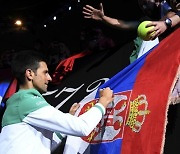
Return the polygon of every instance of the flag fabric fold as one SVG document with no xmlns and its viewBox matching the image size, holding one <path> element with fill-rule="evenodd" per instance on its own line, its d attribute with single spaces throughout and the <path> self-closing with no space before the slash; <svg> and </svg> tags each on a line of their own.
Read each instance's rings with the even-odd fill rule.
<svg viewBox="0 0 180 154">
<path fill-rule="evenodd" d="M 59 84 L 68 73 L 72 71 L 75 59 L 81 58 L 91 53 L 91 51 L 87 51 L 85 52 L 86 51 L 82 52 L 73 56 L 70 57 L 61 61 L 56 68 L 55 71 L 52 76 L 52 82 L 55 84 Z"/>
</svg>

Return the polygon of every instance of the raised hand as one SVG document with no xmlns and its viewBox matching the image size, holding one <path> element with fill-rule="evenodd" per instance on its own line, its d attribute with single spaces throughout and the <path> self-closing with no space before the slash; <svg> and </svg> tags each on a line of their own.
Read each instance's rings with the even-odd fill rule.
<svg viewBox="0 0 180 154">
<path fill-rule="evenodd" d="M 102 3 L 100 3 L 100 9 L 99 10 L 89 5 L 87 5 L 84 7 L 83 8 L 83 12 L 82 13 L 84 14 L 84 18 L 90 18 L 96 20 L 102 20 L 103 16 L 104 16 L 104 12 Z"/>
</svg>

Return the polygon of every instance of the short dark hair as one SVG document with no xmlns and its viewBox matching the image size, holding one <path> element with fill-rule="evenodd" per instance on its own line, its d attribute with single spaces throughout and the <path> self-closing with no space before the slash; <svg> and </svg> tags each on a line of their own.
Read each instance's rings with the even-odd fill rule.
<svg viewBox="0 0 180 154">
<path fill-rule="evenodd" d="M 39 66 L 39 62 L 43 61 L 46 62 L 46 60 L 45 56 L 41 53 L 37 51 L 31 50 L 23 50 L 18 52 L 17 52 L 15 56 L 12 61 L 11 66 L 12 72 L 14 76 L 17 80 L 19 84 L 24 84 L 25 80 L 25 71 L 28 69 L 32 69 L 35 73 L 36 71 L 37 70 Z"/>
</svg>

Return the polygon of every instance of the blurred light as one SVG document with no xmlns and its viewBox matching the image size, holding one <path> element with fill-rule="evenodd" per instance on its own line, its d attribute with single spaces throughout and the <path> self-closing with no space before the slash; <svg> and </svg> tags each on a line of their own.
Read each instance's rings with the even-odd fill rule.
<svg viewBox="0 0 180 154">
<path fill-rule="evenodd" d="M 0 107 L 4 108 L 5 107 L 5 103 L 3 102 L 1 102 Z"/>
<path fill-rule="evenodd" d="M 47 27 L 47 25 L 44 25 L 44 27 Z"/>
<path fill-rule="evenodd" d="M 71 6 L 70 5 L 69 10 L 71 10 Z"/>
<path fill-rule="evenodd" d="M 77 1 L 80 2 L 80 0 Z"/>
<path fill-rule="evenodd" d="M 16 20 L 15 24 L 18 26 L 21 26 L 22 25 L 22 21 L 20 20 Z"/>
<path fill-rule="evenodd" d="M 1 106 L 2 97 L 0 95 L 0 104 Z"/>
<path fill-rule="evenodd" d="M 56 20 L 57 19 L 55 15 L 53 18 L 53 20 Z"/>
</svg>

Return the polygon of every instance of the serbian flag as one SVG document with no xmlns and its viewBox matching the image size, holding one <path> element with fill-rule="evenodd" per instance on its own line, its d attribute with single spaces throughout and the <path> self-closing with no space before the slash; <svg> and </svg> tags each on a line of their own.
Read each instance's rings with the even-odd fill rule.
<svg viewBox="0 0 180 154">
<path fill-rule="evenodd" d="M 94 105 L 97 101 L 99 97 L 98 89 L 105 87 L 110 87 L 114 92 L 114 102 L 111 103 L 106 110 L 106 114 L 94 130 L 86 137 L 78 137 L 68 136 L 63 154 L 70 154 L 68 153 L 77 154 L 75 153 L 84 154 L 142 154 L 163 153 L 165 138 L 167 119 L 167 112 L 169 107 L 170 101 L 169 97 L 177 80 L 178 75 L 180 72 L 179 63 L 180 65 L 180 49 L 179 45 L 180 35 L 180 28 L 173 32 L 173 33 L 163 40 L 159 44 L 144 55 L 129 65 L 87 96 L 80 102 L 81 106 L 77 112 L 77 116 L 81 115 Z"/>
</svg>

